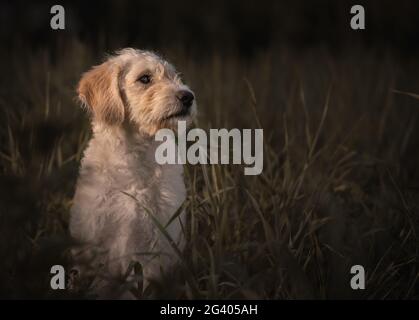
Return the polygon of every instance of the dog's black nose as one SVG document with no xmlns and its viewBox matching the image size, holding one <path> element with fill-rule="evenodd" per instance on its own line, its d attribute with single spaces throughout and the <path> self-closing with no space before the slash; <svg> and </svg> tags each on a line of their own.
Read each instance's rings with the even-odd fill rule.
<svg viewBox="0 0 419 320">
<path fill-rule="evenodd" d="M 191 107 L 194 99 L 194 95 L 189 91 L 185 90 L 182 90 L 177 93 L 177 98 L 181 101 L 183 106 L 187 108 Z"/>
</svg>

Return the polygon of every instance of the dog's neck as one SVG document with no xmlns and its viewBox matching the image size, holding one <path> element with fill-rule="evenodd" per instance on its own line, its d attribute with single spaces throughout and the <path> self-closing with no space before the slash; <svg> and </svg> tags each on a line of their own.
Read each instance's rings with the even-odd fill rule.
<svg viewBox="0 0 419 320">
<path fill-rule="evenodd" d="M 132 156 L 142 162 L 142 160 L 150 165 L 150 164 L 155 163 L 154 158 L 155 151 L 158 145 L 153 136 L 143 133 L 130 124 L 125 124 L 118 126 L 111 126 L 100 123 L 92 123 L 93 135 L 93 139 L 98 146 L 100 145 L 100 150 L 106 150 L 103 155 L 104 157 L 108 157 L 105 161 L 113 162 L 112 159 L 114 159 L 121 164 L 126 160 L 128 166 Z"/>
</svg>

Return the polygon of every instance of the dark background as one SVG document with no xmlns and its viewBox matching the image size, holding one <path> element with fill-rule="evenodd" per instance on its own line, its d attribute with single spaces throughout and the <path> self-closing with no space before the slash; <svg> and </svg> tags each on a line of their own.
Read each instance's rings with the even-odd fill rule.
<svg viewBox="0 0 419 320">
<path fill-rule="evenodd" d="M 69 250 L 74 244 L 68 233 L 68 221 L 81 158 L 91 134 L 89 118 L 77 100 L 76 87 L 81 75 L 115 50 L 126 47 L 155 50 L 175 65 L 196 94 L 199 109 L 197 125 L 204 128 L 264 128 L 264 172 L 257 177 L 243 176 L 243 167 L 236 165 L 184 166 L 188 198 L 183 207 L 189 219 L 186 228 L 188 245 L 182 258 L 190 265 L 185 278 L 175 279 L 183 272 L 171 274 L 158 297 L 212 299 L 236 298 L 271 299 L 343 298 L 374 299 L 417 299 L 419 295 L 419 99 L 396 91 L 419 93 L 419 1 L 397 0 L 346 1 L 342 0 L 246 1 L 1 1 L 0 7 L 0 298 L 73 298 L 73 293 L 52 291 L 49 285 L 51 265 L 71 266 Z M 367 290 L 355 291 L 349 287 L 350 266 L 362 264 L 367 270 Z M 50 29 L 50 7 L 59 3 L 65 7 L 66 30 Z M 364 5 L 366 13 L 366 30 L 352 30 L 350 8 L 356 4 Z M 74 297 L 86 297 L 83 287 Z"/>
<path fill-rule="evenodd" d="M 306 1 L 300 0 L 286 1 L 270 0 L 248 1 L 233 0 L 227 1 L 195 1 L 191 0 L 167 1 L 107 1 L 50 1 L 40 2 L 16 1 L 2 2 L 0 6 L 0 34 L 3 50 L 8 50 L 15 46 L 35 47 L 44 46 L 53 47 L 68 37 L 75 37 L 92 44 L 103 45 L 109 48 L 131 45 L 155 49 L 160 47 L 181 46 L 186 50 L 192 50 L 204 54 L 219 51 L 234 50 L 244 55 L 249 55 L 272 46 L 291 46 L 302 50 L 321 45 L 339 52 L 349 47 L 362 46 L 380 49 L 390 49 L 406 55 L 416 55 L 419 48 L 419 2 L 412 0 L 389 1 L 385 0 L 355 1 L 334 1 L 326 0 Z M 49 10 L 53 4 L 62 4 L 66 11 L 66 31 L 52 31 L 49 23 L 51 16 Z M 362 4 L 366 10 L 366 31 L 353 31 L 350 27 L 350 7 L 356 4 Z"/>
</svg>

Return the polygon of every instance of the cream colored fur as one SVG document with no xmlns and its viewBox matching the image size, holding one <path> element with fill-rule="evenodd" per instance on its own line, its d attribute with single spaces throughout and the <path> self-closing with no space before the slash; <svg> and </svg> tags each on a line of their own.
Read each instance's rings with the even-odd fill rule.
<svg viewBox="0 0 419 320">
<path fill-rule="evenodd" d="M 191 90 L 184 85 L 171 65 L 153 53 L 131 49 L 124 49 L 99 66 L 95 67 L 82 76 L 78 88 L 79 98 L 91 113 L 93 135 L 83 156 L 71 213 L 70 227 L 71 235 L 82 244 L 75 252 L 74 256 L 77 263 L 85 262 L 93 269 L 100 269 L 112 277 L 121 277 L 126 271 L 131 260 L 142 263 L 145 279 L 158 279 L 161 270 L 168 271 L 178 260 L 175 252 L 152 218 L 153 215 L 164 227 L 182 204 L 186 196 L 182 165 L 160 165 L 156 163 L 154 153 L 159 142 L 154 141 L 154 135 L 159 128 L 176 129 L 177 120 L 186 120 L 190 125 L 196 112 L 195 101 L 190 108 L 189 114 L 176 116 L 183 107 L 176 94 L 181 90 Z M 165 229 L 181 250 L 184 245 L 184 233 L 182 227 L 184 218 L 183 213 Z M 143 74 L 149 75 L 151 80 L 150 84 L 143 84 L 139 80 Z"/>
</svg>

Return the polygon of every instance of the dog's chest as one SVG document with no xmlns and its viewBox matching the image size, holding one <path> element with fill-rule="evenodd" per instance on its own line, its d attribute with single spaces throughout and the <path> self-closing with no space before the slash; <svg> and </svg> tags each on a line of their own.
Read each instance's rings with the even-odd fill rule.
<svg viewBox="0 0 419 320">
<path fill-rule="evenodd" d="M 144 167 L 139 163 L 133 168 L 123 168 L 119 169 L 113 188 L 112 193 L 118 194 L 118 189 L 124 191 L 119 193 L 119 198 L 123 201 L 129 200 L 128 210 L 127 214 L 136 216 L 141 215 L 146 217 L 152 214 L 163 223 L 167 222 L 170 218 L 182 204 L 186 196 L 186 192 L 183 177 L 183 167 L 180 165 L 168 165 L 148 167 Z"/>
<path fill-rule="evenodd" d="M 87 150 L 83 159 L 72 210 L 71 227 L 72 233 L 76 238 L 85 239 L 101 239 L 104 233 L 109 237 L 113 238 L 131 234 L 138 234 L 140 238 L 134 242 L 139 243 L 149 243 L 155 234 L 159 234 L 155 227 L 155 223 L 150 215 L 158 219 L 161 225 L 165 225 L 182 204 L 186 196 L 182 165 L 160 165 L 156 164 L 152 150 L 146 154 L 139 154 L 135 152 L 125 153 L 124 150 L 112 149 L 100 152 L 105 148 L 101 145 L 91 144 Z M 179 234 L 181 229 L 179 219 L 168 228 L 169 233 L 174 239 Z"/>
</svg>

